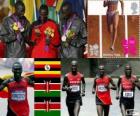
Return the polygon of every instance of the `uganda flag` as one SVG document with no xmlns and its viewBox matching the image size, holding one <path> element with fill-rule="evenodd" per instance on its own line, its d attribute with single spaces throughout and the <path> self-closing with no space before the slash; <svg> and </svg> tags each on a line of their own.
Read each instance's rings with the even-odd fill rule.
<svg viewBox="0 0 140 116">
<path fill-rule="evenodd" d="M 60 108 L 61 108 L 60 104 L 61 86 L 60 82 L 61 72 L 61 63 L 60 59 L 35 59 L 34 66 L 35 72 L 34 70 L 35 82 L 35 86 L 34 84 L 35 92 L 35 103 L 34 107 L 35 111 L 35 116 L 60 116 Z"/>
</svg>

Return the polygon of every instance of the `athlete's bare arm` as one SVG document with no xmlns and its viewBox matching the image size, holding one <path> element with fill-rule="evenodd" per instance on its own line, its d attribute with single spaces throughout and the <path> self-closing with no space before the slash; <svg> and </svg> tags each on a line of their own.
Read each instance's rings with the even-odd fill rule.
<svg viewBox="0 0 140 116">
<path fill-rule="evenodd" d="M 92 91 L 93 94 L 95 94 L 96 86 L 96 79 L 94 79 Z"/>
<path fill-rule="evenodd" d="M 136 87 L 140 90 L 140 82 L 138 78 L 133 82 Z"/>
<path fill-rule="evenodd" d="M 34 80 L 30 79 L 31 78 L 26 78 L 28 82 L 29 85 L 34 86 Z"/>
<path fill-rule="evenodd" d="M 68 80 L 66 75 L 64 78 L 64 79 L 62 87 L 62 91 L 67 91 L 71 88 L 68 87 Z"/>
<path fill-rule="evenodd" d="M 1 91 L 6 87 L 8 83 L 12 81 L 12 79 L 8 79 L 4 81 L 3 81 L 0 86 L 0 91 Z"/>
<path fill-rule="evenodd" d="M 108 0 L 104 0 L 103 5 L 104 7 L 108 6 Z"/>
<path fill-rule="evenodd" d="M 110 89 L 114 90 L 118 89 L 117 88 L 112 78 L 109 79 L 111 79 L 110 82 L 112 86 L 111 85 Z"/>
<path fill-rule="evenodd" d="M 82 94 L 84 97 L 85 93 L 85 85 L 86 87 L 84 76 L 82 78 Z"/>
<path fill-rule="evenodd" d="M 122 16 L 124 13 L 124 1 L 123 0 L 119 0 L 121 4 Z"/>
<path fill-rule="evenodd" d="M 119 99 L 120 85 L 121 83 L 121 78 L 119 78 L 117 85 L 116 98 L 117 99 Z"/>
</svg>

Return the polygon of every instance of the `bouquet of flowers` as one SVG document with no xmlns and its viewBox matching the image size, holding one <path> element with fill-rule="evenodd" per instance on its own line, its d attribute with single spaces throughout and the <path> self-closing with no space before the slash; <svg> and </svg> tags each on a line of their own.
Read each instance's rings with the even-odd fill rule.
<svg viewBox="0 0 140 116">
<path fill-rule="evenodd" d="M 54 29 L 53 29 L 49 27 L 47 27 L 44 32 L 47 36 L 53 38 L 54 36 Z"/>
<path fill-rule="evenodd" d="M 46 43 L 45 50 L 48 51 L 49 47 L 50 41 L 54 36 L 54 29 L 53 29 L 49 27 L 47 27 L 44 32 L 46 36 Z"/>
<path fill-rule="evenodd" d="M 20 22 L 14 22 L 12 25 L 12 29 L 15 31 L 24 32 L 25 29 L 24 28 L 21 24 Z"/>
<path fill-rule="evenodd" d="M 71 29 L 72 30 L 68 30 L 66 34 L 68 40 L 69 39 L 73 39 L 75 35 L 75 31 Z"/>
<path fill-rule="evenodd" d="M 66 34 L 62 37 L 62 41 L 65 42 L 71 41 L 74 37 L 76 35 L 74 30 L 70 29 L 68 30 L 67 30 Z M 65 36 L 65 37 L 64 38 L 64 36 Z"/>
<path fill-rule="evenodd" d="M 62 40 L 65 47 L 68 47 L 70 42 L 71 42 L 72 38 L 73 40 L 76 34 L 74 30 L 73 29 L 69 29 L 68 31 L 67 29 L 67 33 L 66 31 L 65 35 L 62 36 Z"/>
</svg>

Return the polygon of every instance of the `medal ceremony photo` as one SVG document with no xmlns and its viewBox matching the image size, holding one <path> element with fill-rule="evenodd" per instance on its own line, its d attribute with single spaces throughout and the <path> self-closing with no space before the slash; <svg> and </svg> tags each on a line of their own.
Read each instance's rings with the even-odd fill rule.
<svg viewBox="0 0 140 116">
<path fill-rule="evenodd" d="M 140 0 L 0 0 L 0 116 L 140 116 L 140 36 Z"/>
</svg>

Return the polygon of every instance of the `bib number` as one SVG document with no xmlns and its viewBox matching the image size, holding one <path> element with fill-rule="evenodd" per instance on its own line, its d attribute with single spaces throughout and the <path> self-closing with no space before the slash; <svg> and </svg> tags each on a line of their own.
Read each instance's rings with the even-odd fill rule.
<svg viewBox="0 0 140 116">
<path fill-rule="evenodd" d="M 100 85 L 96 87 L 99 87 L 97 88 L 99 92 L 106 92 L 107 90 L 104 85 Z"/>
<path fill-rule="evenodd" d="M 76 85 L 72 85 L 74 86 L 70 86 L 72 92 L 76 92 L 80 91 L 80 86 Z"/>
<path fill-rule="evenodd" d="M 126 92 L 127 91 L 123 92 L 123 97 L 126 98 L 132 98 L 134 94 L 132 91 L 128 91 Z"/>
<path fill-rule="evenodd" d="M 17 101 L 24 101 L 25 99 L 26 93 L 23 91 L 14 91 L 13 93 L 12 91 L 11 98 L 12 100 Z"/>
</svg>

